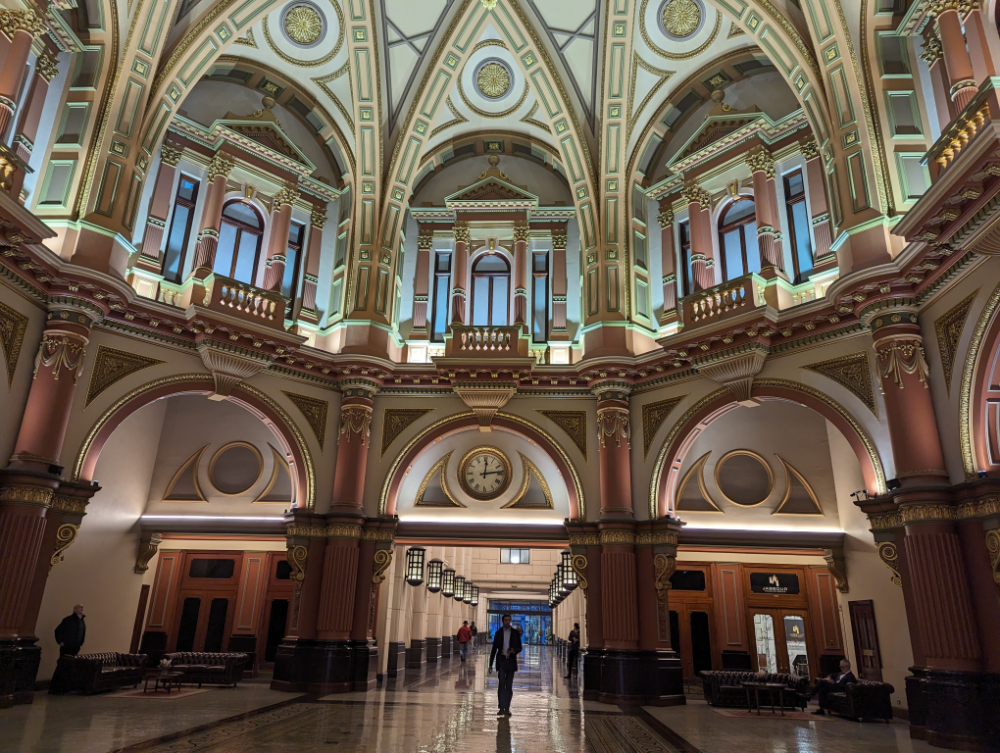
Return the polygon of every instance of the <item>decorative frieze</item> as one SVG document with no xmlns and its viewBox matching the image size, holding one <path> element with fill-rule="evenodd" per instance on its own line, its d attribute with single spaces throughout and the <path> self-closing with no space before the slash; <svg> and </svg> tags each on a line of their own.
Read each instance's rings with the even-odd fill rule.
<svg viewBox="0 0 1000 753">
<path fill-rule="evenodd" d="M 924 387 L 928 387 L 929 368 L 926 362 L 922 340 L 918 334 L 902 334 L 880 339 L 876 344 L 876 351 L 878 358 L 878 369 L 883 393 L 887 380 L 892 380 L 898 389 L 904 389 L 903 374 L 916 374 Z"/>
<path fill-rule="evenodd" d="M 369 406 L 353 405 L 342 407 L 338 443 L 343 439 L 350 443 L 356 434 L 359 440 L 364 445 L 368 444 L 370 437 L 370 429 L 372 417 L 372 410 Z"/>
<path fill-rule="evenodd" d="M 586 431 L 587 415 L 585 411 L 538 410 L 538 412 L 553 422 L 566 433 L 583 455 L 587 459 L 587 435 Z"/>
<path fill-rule="evenodd" d="M 596 546 L 601 544 L 597 533 L 569 533 L 569 543 L 570 547 L 579 546 L 577 547 Z"/>
<path fill-rule="evenodd" d="M 67 370 L 75 383 L 82 374 L 85 355 L 85 341 L 83 344 L 66 336 L 55 335 L 47 332 L 43 335 L 35 361 L 33 378 L 37 378 L 39 370 L 43 366 L 51 370 L 53 380 L 58 381 L 63 369 Z"/>
<path fill-rule="evenodd" d="M 642 418 L 644 457 L 647 456 L 656 434 L 669 414 L 686 396 L 686 395 L 646 404 L 642 406 Z"/>
<path fill-rule="evenodd" d="M 977 289 L 936 320 L 934 324 L 947 390 L 950 395 L 950 384 L 961 335 L 973 302 L 979 291 Z"/>
<path fill-rule="evenodd" d="M 604 529 L 599 532 L 598 536 L 599 542 L 602 546 L 609 545 L 634 545 L 636 542 L 636 537 L 634 531 L 619 529 Z"/>
<path fill-rule="evenodd" d="M 329 403 L 327 401 L 286 391 L 282 392 L 300 411 L 313 431 L 321 450 L 324 448 Z"/>
<path fill-rule="evenodd" d="M 803 366 L 802 368 L 818 373 L 836 382 L 856 396 L 867 408 L 877 415 L 869 358 L 866 350 L 855 353 Z"/>
<path fill-rule="evenodd" d="M 0 301 L 0 345 L 6 364 L 9 388 L 11 386 L 16 367 L 22 347 L 29 318 Z"/>
<path fill-rule="evenodd" d="M 658 531 L 652 532 L 647 531 L 637 533 L 635 537 L 635 544 L 647 546 L 676 546 L 678 543 L 678 533 L 671 531 Z"/>
<path fill-rule="evenodd" d="M 621 447 L 623 440 L 630 448 L 630 422 L 628 410 L 623 408 L 615 407 L 599 409 L 597 416 L 598 434 L 602 450 L 606 446 L 606 442 L 613 439 L 617 447 Z"/>
<path fill-rule="evenodd" d="M 114 384 L 127 377 L 146 368 L 164 363 L 164 361 L 109 347 L 104 345 L 100 345 L 95 358 L 85 403 L 85 407 L 90 405 L 97 397 Z"/>
<path fill-rule="evenodd" d="M 401 409 L 389 408 L 384 411 L 383 415 L 380 458 L 382 457 L 390 446 L 408 427 L 433 409 Z"/>
</svg>

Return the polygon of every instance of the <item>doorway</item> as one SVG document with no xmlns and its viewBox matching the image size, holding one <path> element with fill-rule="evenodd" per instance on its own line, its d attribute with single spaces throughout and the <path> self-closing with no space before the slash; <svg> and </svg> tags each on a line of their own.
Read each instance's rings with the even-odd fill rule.
<svg viewBox="0 0 1000 753">
<path fill-rule="evenodd" d="M 678 603 L 670 611 L 671 646 L 680 658 L 684 680 L 691 680 L 700 677 L 700 672 L 713 669 L 712 611 L 709 605 L 702 603 Z"/>
<path fill-rule="evenodd" d="M 181 607 L 177 629 L 177 637 L 176 650 L 180 652 L 221 652 L 231 623 L 230 599 L 223 597 L 210 598 L 203 594 L 182 593 L 181 592 Z"/>
<path fill-rule="evenodd" d="M 811 677 L 810 668 L 812 664 L 807 637 L 807 616 L 804 610 L 752 609 L 751 614 L 752 633 L 754 637 L 756 666 L 759 672 L 792 674 L 803 677 Z"/>
</svg>

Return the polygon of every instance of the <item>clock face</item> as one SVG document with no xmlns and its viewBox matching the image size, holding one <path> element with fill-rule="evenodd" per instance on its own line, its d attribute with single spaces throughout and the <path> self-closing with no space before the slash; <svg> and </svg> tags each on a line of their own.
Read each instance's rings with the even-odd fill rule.
<svg viewBox="0 0 1000 753">
<path fill-rule="evenodd" d="M 466 454 L 459 467 L 459 480 L 464 490 L 471 496 L 478 499 L 489 500 L 498 497 L 509 487 L 511 479 L 511 466 L 505 455 L 498 450 L 490 448 L 477 448 Z"/>
</svg>

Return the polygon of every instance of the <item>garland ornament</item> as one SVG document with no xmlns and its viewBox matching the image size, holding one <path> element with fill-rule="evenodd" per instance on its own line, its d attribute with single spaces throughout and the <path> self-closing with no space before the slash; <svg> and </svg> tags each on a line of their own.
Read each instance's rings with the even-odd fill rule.
<svg viewBox="0 0 1000 753">
<path fill-rule="evenodd" d="M 602 450 L 606 447 L 606 437 L 613 437 L 617 447 L 621 447 L 622 439 L 630 449 L 630 427 L 628 411 L 622 408 L 611 407 L 598 410 L 597 421 L 599 438 Z"/>
<path fill-rule="evenodd" d="M 370 437 L 370 429 L 372 417 L 372 409 L 362 406 L 350 406 L 343 409 L 341 413 L 341 422 L 338 440 L 346 437 L 346 442 L 351 442 L 353 434 L 357 434 L 363 445 L 367 445 Z"/>
<path fill-rule="evenodd" d="M 74 384 L 82 374 L 85 355 L 85 344 L 79 344 L 64 336 L 60 338 L 45 334 L 42 339 L 34 366 L 33 378 L 37 378 L 40 366 L 51 368 L 53 380 L 58 381 L 62 369 L 65 368 L 72 373 Z"/>
<path fill-rule="evenodd" d="M 891 378 L 899 389 L 904 389 L 902 378 L 903 374 L 917 374 L 920 381 L 924 387 L 928 388 L 929 369 L 925 357 L 923 345 L 921 340 L 910 335 L 888 337 L 880 341 L 877 348 L 878 362 L 878 369 L 880 377 L 880 387 L 884 393 L 884 384 L 886 380 Z"/>
</svg>

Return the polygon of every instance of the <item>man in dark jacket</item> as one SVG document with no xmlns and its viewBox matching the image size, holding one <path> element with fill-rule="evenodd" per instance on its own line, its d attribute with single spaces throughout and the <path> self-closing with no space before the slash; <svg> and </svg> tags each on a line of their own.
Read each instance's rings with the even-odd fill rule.
<svg viewBox="0 0 1000 753">
<path fill-rule="evenodd" d="M 76 604 L 72 614 L 63 619 L 55 631 L 55 638 L 60 648 L 60 655 L 77 656 L 85 640 L 86 630 L 84 609 L 82 604 Z"/>
<path fill-rule="evenodd" d="M 568 638 L 569 644 L 569 650 L 567 660 L 567 674 L 564 679 L 569 679 L 578 669 L 579 645 L 580 645 L 579 632 L 580 628 L 579 623 L 574 623 L 574 628 L 570 633 Z"/>
<path fill-rule="evenodd" d="M 492 671 L 495 660 L 498 676 L 498 716 L 511 716 L 510 707 L 513 693 L 512 686 L 514 673 L 518 671 L 517 656 L 522 650 L 521 637 L 520 632 L 511 626 L 511 617 L 508 613 L 502 616 L 502 627 L 494 634 L 492 648 L 488 663 L 488 671 Z"/>
<path fill-rule="evenodd" d="M 840 660 L 840 673 L 834 673 L 825 678 L 820 679 L 814 688 L 812 693 L 817 694 L 820 708 L 812 713 L 818 715 L 825 715 L 828 695 L 832 693 L 843 692 L 848 684 L 857 683 L 857 679 L 851 670 L 851 664 L 846 660 Z"/>
</svg>

